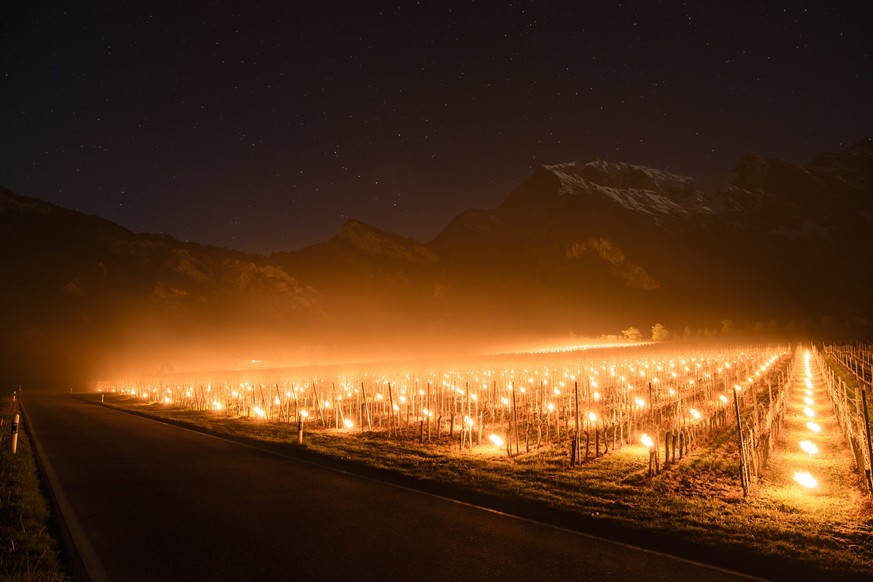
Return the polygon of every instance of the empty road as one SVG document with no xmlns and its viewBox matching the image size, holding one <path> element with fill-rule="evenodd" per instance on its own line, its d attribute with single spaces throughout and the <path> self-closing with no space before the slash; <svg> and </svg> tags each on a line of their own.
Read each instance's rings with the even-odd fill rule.
<svg viewBox="0 0 873 582">
<path fill-rule="evenodd" d="M 23 399 L 27 420 L 60 496 L 64 511 L 94 577 L 115 580 L 252 580 L 320 579 L 499 580 L 531 579 L 548 580 L 729 580 L 738 578 L 728 572 L 516 518 L 288 458 L 262 450 L 120 412 L 69 395 L 28 392 Z"/>
</svg>

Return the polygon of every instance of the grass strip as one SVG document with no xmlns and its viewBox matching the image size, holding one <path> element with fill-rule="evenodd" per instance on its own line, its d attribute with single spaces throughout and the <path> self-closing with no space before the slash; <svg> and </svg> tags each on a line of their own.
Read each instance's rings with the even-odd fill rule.
<svg viewBox="0 0 873 582">
<path fill-rule="evenodd" d="M 11 424 L 15 413 L 20 414 L 18 403 L 9 394 L 0 398 L 0 580 L 69 580 L 70 576 L 59 551 L 59 544 L 53 533 L 50 520 L 49 504 L 43 492 L 29 438 L 22 422 L 19 426 L 16 455 L 11 452 Z"/>
</svg>

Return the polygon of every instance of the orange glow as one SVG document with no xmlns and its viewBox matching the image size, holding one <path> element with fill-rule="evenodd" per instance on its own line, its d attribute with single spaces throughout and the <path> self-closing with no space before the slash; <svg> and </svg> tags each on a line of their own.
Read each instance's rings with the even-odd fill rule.
<svg viewBox="0 0 873 582">
<path fill-rule="evenodd" d="M 802 450 L 807 453 L 811 455 L 818 453 L 818 449 L 816 445 L 812 442 L 808 440 L 804 440 L 799 443 Z"/>
<path fill-rule="evenodd" d="M 806 488 L 813 488 L 818 485 L 817 480 L 807 471 L 799 471 L 794 473 L 794 480 Z"/>
</svg>

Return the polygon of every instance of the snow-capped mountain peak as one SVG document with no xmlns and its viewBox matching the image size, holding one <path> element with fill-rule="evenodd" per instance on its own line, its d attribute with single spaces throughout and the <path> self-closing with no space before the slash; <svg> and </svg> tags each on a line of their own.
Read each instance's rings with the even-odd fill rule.
<svg viewBox="0 0 873 582">
<path fill-rule="evenodd" d="M 544 166 L 545 170 L 556 176 L 560 183 L 560 194 L 588 199 L 602 197 L 630 211 L 656 216 L 679 216 L 709 211 L 695 187 L 693 178 L 633 164 L 598 160 L 586 163 L 576 162 Z"/>
</svg>

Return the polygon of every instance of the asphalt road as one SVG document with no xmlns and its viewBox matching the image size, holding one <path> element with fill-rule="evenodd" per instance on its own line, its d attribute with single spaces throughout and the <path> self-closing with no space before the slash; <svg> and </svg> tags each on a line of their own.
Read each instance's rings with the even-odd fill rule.
<svg viewBox="0 0 873 582">
<path fill-rule="evenodd" d="M 30 392 L 23 399 L 30 428 L 56 485 L 65 515 L 98 579 L 103 571 L 111 580 L 362 580 L 366 579 L 471 580 L 715 580 L 738 579 L 725 571 L 486 510 L 307 463 L 251 447 L 120 412 L 67 395 L 46 395 Z"/>
</svg>

